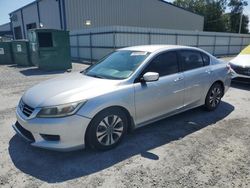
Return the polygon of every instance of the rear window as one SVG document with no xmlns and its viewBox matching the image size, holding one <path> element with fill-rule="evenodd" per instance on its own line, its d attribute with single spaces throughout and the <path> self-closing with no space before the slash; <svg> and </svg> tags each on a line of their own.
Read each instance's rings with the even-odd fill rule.
<svg viewBox="0 0 250 188">
<path fill-rule="evenodd" d="M 182 65 L 183 71 L 191 70 L 194 69 L 198 68 L 203 67 L 203 59 L 200 52 L 198 51 L 188 50 L 184 50 L 180 52 L 180 60 Z"/>
</svg>

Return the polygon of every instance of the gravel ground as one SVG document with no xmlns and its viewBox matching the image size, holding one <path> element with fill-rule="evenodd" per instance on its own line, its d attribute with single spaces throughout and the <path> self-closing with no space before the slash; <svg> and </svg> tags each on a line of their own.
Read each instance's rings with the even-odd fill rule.
<svg viewBox="0 0 250 188">
<path fill-rule="evenodd" d="M 128 135 L 120 146 L 113 150 L 105 152 L 99 152 L 88 150 L 77 151 L 68 153 L 61 153 L 34 148 L 17 136 L 12 129 L 11 125 L 16 121 L 14 111 L 17 103 L 24 91 L 33 85 L 42 81 L 65 73 L 59 72 L 55 73 L 39 71 L 35 68 L 22 68 L 14 66 L 2 65 L 0 69 L 0 181 L 0 187 L 99 187 L 175 187 L 250 187 L 250 107 L 250 85 L 234 83 L 224 98 L 219 108 L 214 112 L 206 112 L 200 107 L 141 128 Z M 74 64 L 73 72 L 84 69 L 86 65 Z"/>
</svg>

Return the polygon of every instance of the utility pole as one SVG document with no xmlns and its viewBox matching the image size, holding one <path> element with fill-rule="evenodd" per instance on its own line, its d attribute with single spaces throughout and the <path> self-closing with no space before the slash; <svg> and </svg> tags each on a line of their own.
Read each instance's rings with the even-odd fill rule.
<svg viewBox="0 0 250 188">
<path fill-rule="evenodd" d="M 240 19 L 239 30 L 239 35 L 241 32 L 242 24 L 243 14 L 243 10 L 241 13 Z"/>
</svg>

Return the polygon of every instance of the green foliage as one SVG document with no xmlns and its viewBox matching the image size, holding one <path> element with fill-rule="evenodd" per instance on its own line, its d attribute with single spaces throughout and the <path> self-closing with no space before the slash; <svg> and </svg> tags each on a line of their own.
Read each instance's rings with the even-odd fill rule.
<svg viewBox="0 0 250 188">
<path fill-rule="evenodd" d="M 231 10 L 230 15 L 230 20 L 231 20 L 230 24 L 231 32 L 237 32 L 239 31 L 241 15 L 242 15 L 244 9 L 245 8 L 243 7 L 248 5 L 247 1 L 243 0 L 230 0 L 229 4 L 228 5 Z M 249 32 L 248 27 L 249 19 L 247 15 L 243 15 L 242 18 L 242 22 L 241 33 L 247 33 Z"/>
<path fill-rule="evenodd" d="M 243 0 L 230 0 L 230 2 L 228 4 L 229 8 L 230 6 L 231 12 L 232 13 L 242 13 L 245 5 L 246 6 L 248 5 L 247 1 Z"/>
<path fill-rule="evenodd" d="M 173 3 L 176 5 L 189 10 L 193 12 L 204 16 L 204 29 L 205 31 L 228 32 L 238 32 L 239 28 L 239 24 L 241 15 L 245 6 L 247 6 L 247 1 L 243 0 L 188 0 L 175 0 Z M 248 24 L 249 20 L 247 15 L 244 15 L 242 21 L 242 25 L 241 32 L 244 33 L 248 33 Z M 229 7 L 231 11 L 229 14 L 226 14 L 225 11 L 227 7 Z"/>
</svg>

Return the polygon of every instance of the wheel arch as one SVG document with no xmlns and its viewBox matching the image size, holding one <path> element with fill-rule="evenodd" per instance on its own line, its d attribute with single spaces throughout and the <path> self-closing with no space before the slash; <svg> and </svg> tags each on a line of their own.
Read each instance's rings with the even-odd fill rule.
<svg viewBox="0 0 250 188">
<path fill-rule="evenodd" d="M 128 132 L 132 132 L 132 130 L 133 130 L 135 126 L 134 119 L 131 115 L 130 113 L 125 107 L 116 105 L 114 106 L 107 107 L 101 110 L 97 113 L 94 116 L 87 127 L 86 131 L 85 132 L 84 139 L 86 147 L 87 146 L 89 146 L 87 139 L 87 136 L 86 136 L 88 133 L 90 125 L 93 120 L 96 116 L 104 111 L 110 110 L 110 109 L 114 110 L 114 109 L 123 111 L 126 115 L 128 122 Z"/>
<path fill-rule="evenodd" d="M 215 80 L 217 81 L 212 82 L 211 86 L 209 87 L 205 94 L 203 99 L 201 100 L 205 102 L 203 103 L 205 103 L 206 98 L 210 90 L 214 84 L 218 83 L 222 86 L 223 90 L 223 95 L 224 97 L 225 90 L 225 86 L 223 82 L 224 81 L 219 80 Z"/>
<path fill-rule="evenodd" d="M 222 86 L 223 91 L 223 95 L 224 97 L 225 90 L 225 86 L 223 81 L 219 80 L 216 81 L 212 84 L 210 88 L 215 84 L 218 83 Z"/>
</svg>

